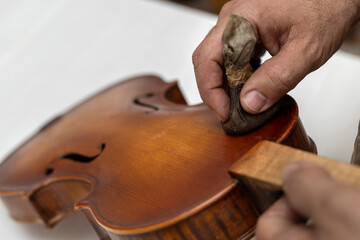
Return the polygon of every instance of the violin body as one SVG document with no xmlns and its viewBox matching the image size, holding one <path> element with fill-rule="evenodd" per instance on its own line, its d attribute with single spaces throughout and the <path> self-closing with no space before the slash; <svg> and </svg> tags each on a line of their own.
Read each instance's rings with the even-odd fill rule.
<svg viewBox="0 0 360 240">
<path fill-rule="evenodd" d="M 285 96 L 281 107 L 274 117 L 261 128 L 242 136 L 230 136 L 225 134 L 214 113 L 203 104 L 192 106 L 187 106 L 176 83 L 166 83 L 156 76 L 140 76 L 114 85 L 83 102 L 48 124 L 4 160 L 0 166 L 0 197 L 8 208 L 12 217 L 22 222 L 43 223 L 51 227 L 73 211 L 81 211 L 90 222 L 101 239 L 248 239 L 253 236 L 257 218 L 275 199 L 252 199 L 228 172 L 229 168 L 260 140 L 267 140 L 285 144 L 307 151 L 316 152 L 315 146 L 306 134 L 299 118 L 296 103 L 291 97 Z"/>
</svg>

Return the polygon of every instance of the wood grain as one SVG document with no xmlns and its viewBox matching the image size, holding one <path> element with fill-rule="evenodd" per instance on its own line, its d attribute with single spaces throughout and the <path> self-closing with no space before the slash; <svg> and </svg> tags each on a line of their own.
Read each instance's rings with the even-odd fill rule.
<svg viewBox="0 0 360 240">
<path fill-rule="evenodd" d="M 230 172 L 233 176 L 250 178 L 269 185 L 269 189 L 274 190 L 281 190 L 282 186 L 281 173 L 284 167 L 290 163 L 304 161 L 313 163 L 327 170 L 333 178 L 341 182 L 360 188 L 360 169 L 359 167 L 323 157 L 318 156 L 314 154 L 297 149 L 272 142 L 266 141 L 262 141 L 257 144 L 238 161 L 230 168 Z"/>
<path fill-rule="evenodd" d="M 254 198 L 248 198 L 244 189 L 228 173 L 228 169 L 252 147 L 261 140 L 269 140 L 292 145 L 308 151 L 314 149 L 302 126 L 295 101 L 289 96 L 285 97 L 284 103 L 279 111 L 268 123 L 257 130 L 243 136 L 234 137 L 225 134 L 214 113 L 204 105 L 189 106 L 185 104 L 180 92 L 175 83 L 166 83 L 156 76 L 141 76 L 118 83 L 83 102 L 47 125 L 10 155 L 0 166 L 0 196 L 6 204 L 12 216 L 18 220 L 30 222 L 42 222 L 50 228 L 67 215 L 75 211 L 83 212 L 95 229 L 101 239 L 156 239 L 181 239 L 182 235 L 189 239 L 229 239 L 246 239 L 253 235 L 253 231 L 259 212 L 253 205 Z"/>
<path fill-rule="evenodd" d="M 229 170 L 231 175 L 237 179 L 249 198 L 253 199 L 254 207 L 261 212 L 265 211 L 268 207 L 282 195 L 282 186 L 281 173 L 285 166 L 294 162 L 304 161 L 313 163 L 327 170 L 333 178 L 346 184 L 360 188 L 360 168 L 356 166 L 318 156 L 312 153 L 307 152 L 287 146 L 272 142 L 266 141 L 262 141 L 257 144 L 233 165 Z"/>
</svg>

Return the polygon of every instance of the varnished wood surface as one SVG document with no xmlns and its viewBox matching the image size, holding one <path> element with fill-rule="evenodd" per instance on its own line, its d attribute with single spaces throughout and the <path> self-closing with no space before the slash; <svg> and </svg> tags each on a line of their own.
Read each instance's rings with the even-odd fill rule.
<svg viewBox="0 0 360 240">
<path fill-rule="evenodd" d="M 233 188 L 228 194 L 221 199 L 217 201 L 210 206 L 188 218 L 178 222 L 170 226 L 153 231 L 137 234 L 115 234 L 100 227 L 93 219 L 91 215 L 85 210 L 84 214 L 99 234 L 100 239 L 123 240 L 156 240 L 167 239 L 186 240 L 190 239 L 223 240 L 233 240 L 231 239 L 248 240 L 254 236 L 256 220 L 258 216 L 257 213 L 253 209 L 249 198 L 245 195 L 239 189 Z"/>
<path fill-rule="evenodd" d="M 117 235 L 141 234 L 146 232 L 155 231 L 184 220 L 204 210 L 231 192 L 235 183 L 227 172 L 231 165 L 259 141 L 264 140 L 283 142 L 293 133 L 298 121 L 296 104 L 289 96 L 277 115 L 263 127 L 244 136 L 234 137 L 225 134 L 213 112 L 204 105 L 187 106 L 175 84 L 167 84 L 157 77 L 151 76 L 143 76 L 122 82 L 105 90 L 74 108 L 66 114 L 49 123 L 37 134 L 6 159 L 0 167 L 0 193 L 3 198 L 18 197 L 23 199 L 21 206 L 33 205 L 40 216 L 35 216 L 32 211 L 24 215 L 28 221 L 41 219 L 50 227 L 72 211 L 82 209 L 86 210 L 96 223 L 110 233 Z M 82 155 L 83 157 L 96 156 L 93 160 L 86 162 L 71 160 L 74 155 Z M 70 190 L 64 190 L 64 182 L 69 182 L 70 189 L 79 189 L 79 194 L 72 194 Z M 16 205 L 10 205 L 10 212 L 18 219 L 22 217 L 14 213 Z M 50 201 L 43 201 L 42 191 Z M 63 193 L 69 199 L 63 199 L 59 193 Z M 103 149 L 99 151 L 99 145 L 104 145 Z M 76 209 L 70 208 L 72 202 Z M 65 155 L 70 157 L 61 160 Z"/>
</svg>

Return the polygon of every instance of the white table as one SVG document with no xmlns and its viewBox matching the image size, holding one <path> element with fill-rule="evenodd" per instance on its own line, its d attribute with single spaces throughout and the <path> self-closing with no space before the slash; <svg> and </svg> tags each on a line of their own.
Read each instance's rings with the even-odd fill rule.
<svg viewBox="0 0 360 240">
<path fill-rule="evenodd" d="M 118 80 L 141 74 L 152 73 L 162 76 L 167 82 L 178 78 L 183 92 L 188 102 L 192 105 L 201 101 L 197 91 L 191 60 L 192 52 L 216 22 L 216 16 L 165 2 L 142 0 L 36 0 L 32 1 L 20 0 L 1 0 L 0 5 L 0 157 L 1 160 L 26 138 L 30 136 L 41 126 L 55 116 L 65 111 L 74 104 Z M 301 117 L 308 133 L 316 142 L 321 155 L 345 161 L 349 160 L 360 114 L 360 98 L 358 93 L 360 89 L 360 59 L 351 55 L 339 52 L 320 70 L 310 75 L 291 93 L 299 103 Z M 81 214 L 76 214 L 65 219 L 51 231 L 44 230 L 43 226 L 19 224 L 9 218 L 6 208 L 0 203 L 0 230 L 2 239 L 37 239 L 97 239 L 97 236 Z"/>
</svg>

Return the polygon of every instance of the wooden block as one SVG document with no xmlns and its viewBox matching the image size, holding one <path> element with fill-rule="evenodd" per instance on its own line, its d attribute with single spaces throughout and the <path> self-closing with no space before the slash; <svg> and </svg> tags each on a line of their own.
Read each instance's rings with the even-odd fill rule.
<svg viewBox="0 0 360 240">
<path fill-rule="evenodd" d="M 355 186 L 360 188 L 360 168 L 356 166 L 318 156 L 314 154 L 269 141 L 262 141 L 257 144 L 245 154 L 236 162 L 232 166 L 229 171 L 232 176 L 239 181 L 239 188 L 245 193 L 252 203 L 255 210 L 260 214 L 273 204 L 276 200 L 282 196 L 282 184 L 281 173 L 285 166 L 293 162 L 306 161 L 316 164 L 328 171 L 333 178 L 346 184 Z"/>
<path fill-rule="evenodd" d="M 316 164 L 328 171 L 333 178 L 343 183 L 355 186 L 360 188 L 360 168 L 356 166 L 318 156 L 314 154 L 269 141 L 262 141 L 257 144 L 241 158 L 231 166 L 230 173 L 233 177 L 240 178 L 246 178 L 258 181 L 273 190 L 281 190 L 282 186 L 281 173 L 284 167 L 289 164 L 294 162 L 305 161 Z"/>
</svg>

